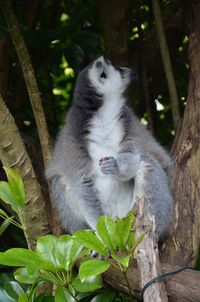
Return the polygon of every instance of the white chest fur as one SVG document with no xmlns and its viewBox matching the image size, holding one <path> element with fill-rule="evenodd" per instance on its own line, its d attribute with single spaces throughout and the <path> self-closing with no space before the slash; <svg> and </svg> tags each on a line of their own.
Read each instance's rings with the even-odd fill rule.
<svg viewBox="0 0 200 302">
<path fill-rule="evenodd" d="M 99 160 L 104 157 L 111 157 L 117 158 L 117 156 L 120 151 L 120 143 L 123 137 L 123 127 L 122 120 L 119 119 L 122 102 L 114 100 L 113 103 L 111 100 L 103 105 L 93 118 L 90 124 L 90 133 L 88 136 L 88 150 L 93 162 L 92 178 L 94 179 L 95 186 L 98 191 L 100 201 L 105 214 L 113 217 L 117 216 L 122 217 L 130 210 L 130 204 L 131 206 L 133 188 L 132 183 L 118 180 L 115 175 L 106 175 L 101 172 L 99 164 Z"/>
</svg>

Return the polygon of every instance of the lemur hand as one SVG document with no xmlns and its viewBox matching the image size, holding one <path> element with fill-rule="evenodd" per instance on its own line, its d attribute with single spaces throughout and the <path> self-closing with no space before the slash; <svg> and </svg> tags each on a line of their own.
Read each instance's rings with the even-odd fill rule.
<svg viewBox="0 0 200 302">
<path fill-rule="evenodd" d="M 119 169 L 118 168 L 117 160 L 113 157 L 104 157 L 99 160 L 99 165 L 102 173 L 107 174 L 117 174 Z"/>
</svg>

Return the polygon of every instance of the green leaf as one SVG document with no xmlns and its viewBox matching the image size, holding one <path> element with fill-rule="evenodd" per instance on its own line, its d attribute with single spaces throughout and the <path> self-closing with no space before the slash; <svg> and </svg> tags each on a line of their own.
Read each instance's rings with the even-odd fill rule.
<svg viewBox="0 0 200 302">
<path fill-rule="evenodd" d="M 145 233 L 143 233 L 143 234 L 139 236 L 136 240 L 134 240 L 131 248 L 132 252 L 133 252 L 140 243 L 141 242 L 145 235 Z"/>
<path fill-rule="evenodd" d="M 77 259 L 81 254 L 83 250 L 83 248 L 82 244 L 80 244 L 76 238 L 73 238 L 73 243 L 71 247 L 70 254 L 70 266 L 74 265 L 76 260 L 77 260 Z"/>
<path fill-rule="evenodd" d="M 10 249 L 5 252 L 1 252 L 0 255 L 0 264 L 4 265 L 13 266 L 24 266 L 31 265 L 35 267 L 38 267 L 42 262 L 42 261 L 41 257 L 34 252 L 30 250 L 19 248 L 12 248 L 14 249 Z"/>
<path fill-rule="evenodd" d="M 21 177 L 17 171 L 11 168 L 8 168 L 4 167 L 4 169 L 6 173 L 8 179 L 8 183 L 10 187 L 11 192 L 13 196 L 16 201 L 19 208 L 23 208 L 25 205 L 25 192 L 23 182 Z"/>
<path fill-rule="evenodd" d="M 103 302 L 107 301 L 112 302 L 117 301 L 119 301 L 114 298 L 116 298 L 116 293 L 107 291 L 104 292 L 100 294 L 99 294 L 92 299 L 91 302 Z M 120 301 L 122 300 L 118 300 Z"/>
<path fill-rule="evenodd" d="M 4 289 L 7 295 L 15 301 L 17 301 L 20 294 L 24 292 L 22 288 L 17 282 L 13 281 L 6 283 Z"/>
<path fill-rule="evenodd" d="M 79 275 L 81 282 L 82 282 L 91 277 L 94 276 L 98 275 L 104 272 L 110 267 L 110 263 L 104 260 L 93 259 L 91 260 L 87 260 L 82 263 L 79 268 Z"/>
<path fill-rule="evenodd" d="M 14 217 L 13 215 L 12 217 L 8 217 L 8 218 L 4 220 L 0 227 L 0 237 L 3 233 L 8 227 L 12 221 Z"/>
<path fill-rule="evenodd" d="M 60 287 L 56 290 L 55 297 L 55 302 L 76 302 L 76 301 L 66 288 L 62 287 Z"/>
<path fill-rule="evenodd" d="M 121 264 L 126 267 L 130 266 L 129 265 L 129 262 L 132 255 L 133 254 L 131 254 L 124 256 L 120 257 L 114 254 L 111 254 L 112 258 L 114 259 Z"/>
<path fill-rule="evenodd" d="M 8 183 L 4 181 L 0 181 L 0 199 L 4 202 L 10 205 L 15 212 L 17 212 L 18 208 L 18 207 L 17 203 L 12 194 L 10 187 Z"/>
<path fill-rule="evenodd" d="M 57 247 L 58 239 L 53 235 L 45 235 L 47 236 L 42 236 L 38 238 L 36 248 L 38 255 L 39 255 L 43 258 L 44 262 L 48 262 L 52 263 L 55 268 L 61 268 L 61 266 L 57 256 L 56 247 Z"/>
<path fill-rule="evenodd" d="M 57 256 L 59 260 L 60 264 L 64 269 L 68 270 L 70 266 L 71 257 L 71 251 L 73 244 L 74 240 L 73 239 L 70 235 L 63 235 L 61 236 L 60 236 L 57 242 Z"/>
<path fill-rule="evenodd" d="M 125 217 L 119 220 L 116 224 L 114 239 L 113 240 L 115 241 L 121 252 L 125 251 L 126 245 L 128 240 L 129 234 L 131 230 L 133 223 L 133 221 L 134 217 L 133 212 L 129 212 Z"/>
<path fill-rule="evenodd" d="M 57 286 L 63 285 L 59 278 L 58 278 L 51 272 L 43 270 L 40 271 L 40 276 L 44 279 L 54 284 L 59 285 Z"/>
<path fill-rule="evenodd" d="M 113 241 L 114 236 L 115 232 L 116 225 L 115 223 L 110 217 L 106 216 L 102 216 L 98 219 L 96 228 L 99 235 L 102 240 L 106 245 L 108 248 L 112 253 L 115 251 L 116 247 L 114 242 Z"/>
<path fill-rule="evenodd" d="M 29 274 L 26 267 L 23 267 L 18 269 L 14 272 L 14 276 L 17 281 L 20 282 L 27 284 L 32 284 L 37 280 L 35 279 L 39 278 L 39 273 L 36 271 L 33 275 Z"/>
<path fill-rule="evenodd" d="M 44 293 L 42 294 L 38 296 L 36 296 L 38 297 L 34 299 L 34 302 L 55 302 L 54 297 L 46 294 L 47 293 Z M 32 300 L 30 301 L 32 302 Z"/>
<path fill-rule="evenodd" d="M 134 242 L 135 236 L 136 235 L 136 231 L 135 230 L 131 230 L 133 231 L 130 231 L 129 236 L 127 242 L 128 248 L 131 249 Z"/>
<path fill-rule="evenodd" d="M 78 241 L 84 246 L 89 249 L 94 250 L 100 254 L 106 257 L 108 256 L 108 253 L 106 249 L 102 243 L 99 239 L 93 232 L 92 230 L 82 230 L 78 231 L 74 234 Z"/>
<path fill-rule="evenodd" d="M 79 292 L 92 292 L 102 287 L 103 286 L 102 279 L 100 275 L 95 275 L 97 276 L 94 276 L 84 280 L 82 283 L 78 275 L 73 281 L 72 284 L 75 289 Z"/>
<path fill-rule="evenodd" d="M 25 293 L 20 294 L 19 299 L 18 297 L 18 302 L 29 302 L 29 301 L 27 293 L 23 292 Z"/>
</svg>

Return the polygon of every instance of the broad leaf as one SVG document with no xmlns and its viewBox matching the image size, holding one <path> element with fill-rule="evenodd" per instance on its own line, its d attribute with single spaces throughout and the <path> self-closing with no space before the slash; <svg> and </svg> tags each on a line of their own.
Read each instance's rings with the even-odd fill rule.
<svg viewBox="0 0 200 302">
<path fill-rule="evenodd" d="M 70 254 L 70 265 L 74 265 L 76 260 L 77 260 L 77 259 L 82 253 L 84 246 L 83 248 L 82 243 L 81 245 L 75 237 L 73 240 L 73 243 L 71 247 Z"/>
<path fill-rule="evenodd" d="M 23 182 L 21 178 L 21 177 L 16 170 L 9 168 L 4 167 L 4 169 L 6 173 L 8 179 L 8 183 L 13 196 L 16 201 L 19 208 L 23 208 L 25 204 L 25 192 Z"/>
<path fill-rule="evenodd" d="M 50 282 L 59 286 L 61 285 L 61 286 L 63 285 L 59 278 L 58 278 L 51 272 L 43 270 L 40 271 L 40 276 L 44 279 Z"/>
<path fill-rule="evenodd" d="M 94 276 L 98 275 L 104 272 L 110 267 L 110 263 L 104 260 L 93 259 L 91 260 L 87 260 L 83 262 L 80 266 L 79 271 L 79 275 L 81 282 L 82 282 L 91 277 Z"/>
<path fill-rule="evenodd" d="M 84 280 L 82 283 L 78 275 L 73 281 L 72 284 L 75 289 L 79 292 L 91 292 L 96 290 L 102 287 L 103 286 L 102 279 L 100 275 L 95 275 L 97 276 L 94 276 Z"/>
<path fill-rule="evenodd" d="M 108 256 L 108 253 L 106 249 L 102 243 L 98 238 L 93 232 L 92 230 L 82 230 L 78 231 L 74 234 L 78 241 L 84 246 L 89 249 L 94 250 L 100 254 L 106 257 Z"/>
<path fill-rule="evenodd" d="M 56 290 L 55 297 L 55 302 L 76 302 L 76 301 L 66 288 L 62 287 L 60 287 Z"/>
<path fill-rule="evenodd" d="M 129 234 L 128 241 L 127 239 L 127 244 L 129 249 L 132 249 L 133 244 L 135 239 L 136 231 L 135 230 L 131 230 Z"/>
<path fill-rule="evenodd" d="M 104 292 L 100 294 L 99 294 L 92 299 L 91 302 L 103 302 L 107 301 L 111 302 L 118 301 L 114 298 L 116 298 L 116 293 L 112 292 L 105 291 L 107 292 Z M 121 300 L 122 299 L 118 300 L 121 301 Z"/>
<path fill-rule="evenodd" d="M 38 238 L 37 243 L 36 249 L 38 254 L 39 255 L 43 258 L 44 262 L 48 262 L 52 263 L 55 267 L 56 268 L 60 268 L 60 263 L 58 259 L 56 250 L 57 246 L 58 239 L 53 235 L 45 235 L 47 236 L 42 236 Z"/>
<path fill-rule="evenodd" d="M 116 248 L 115 244 L 113 240 L 115 232 L 116 225 L 115 223 L 110 217 L 106 216 L 101 216 L 98 220 L 96 228 L 99 236 L 113 254 Z"/>
<path fill-rule="evenodd" d="M 120 257 L 114 254 L 111 254 L 112 258 L 114 259 L 121 264 L 126 267 L 130 266 L 129 265 L 129 262 L 132 255 L 133 254 L 125 255 L 127 256 L 122 256 Z"/>
<path fill-rule="evenodd" d="M 17 281 L 20 282 L 27 284 L 32 284 L 37 280 L 35 279 L 39 278 L 39 273 L 36 271 L 33 275 L 29 274 L 26 267 L 23 267 L 18 269 L 14 272 L 14 276 Z"/>
<path fill-rule="evenodd" d="M 115 232 L 114 236 L 114 240 L 119 248 L 121 252 L 125 251 L 126 246 L 131 228 L 133 224 L 133 222 L 134 216 L 132 212 L 129 212 L 125 217 L 119 220 L 116 224 Z"/>
<path fill-rule="evenodd" d="M 20 295 L 18 299 L 18 302 L 29 302 L 30 300 L 28 298 L 27 292 L 26 294 L 25 292 L 21 294 Z"/>
<path fill-rule="evenodd" d="M 18 208 L 18 206 L 16 200 L 14 198 L 9 185 L 8 183 L 4 181 L 0 181 L 0 199 L 4 202 L 10 205 L 15 212 L 17 212 Z"/>
<path fill-rule="evenodd" d="M 71 250 L 74 242 L 73 238 L 69 235 L 63 235 L 58 239 L 56 249 L 57 247 L 57 253 L 60 264 L 62 267 L 63 268 L 67 270 L 69 269 L 71 260 Z"/>
<path fill-rule="evenodd" d="M 4 287 L 4 289 L 7 295 L 15 301 L 17 301 L 20 294 L 22 294 L 24 292 L 22 288 L 18 283 L 14 281 L 9 281 L 11 282 L 6 283 Z"/>
<path fill-rule="evenodd" d="M 136 239 L 134 241 L 132 245 L 131 249 L 133 252 L 140 243 L 143 239 L 145 235 L 145 233 L 144 233 L 141 235 Z"/>
<path fill-rule="evenodd" d="M 34 267 L 39 267 L 37 266 L 41 265 L 42 261 L 41 257 L 34 252 L 30 250 L 19 248 L 12 248 L 14 249 L 10 249 L 5 252 L 1 252 L 0 255 L 0 264 L 10 266 L 26 266 L 30 265 Z"/>
</svg>

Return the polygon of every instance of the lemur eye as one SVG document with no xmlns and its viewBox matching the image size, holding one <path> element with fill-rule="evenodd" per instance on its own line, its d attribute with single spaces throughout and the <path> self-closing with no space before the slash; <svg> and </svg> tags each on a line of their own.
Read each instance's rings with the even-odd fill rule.
<svg viewBox="0 0 200 302">
<path fill-rule="evenodd" d="M 106 73 L 103 71 L 100 76 L 102 78 L 106 79 L 107 77 Z"/>
</svg>

